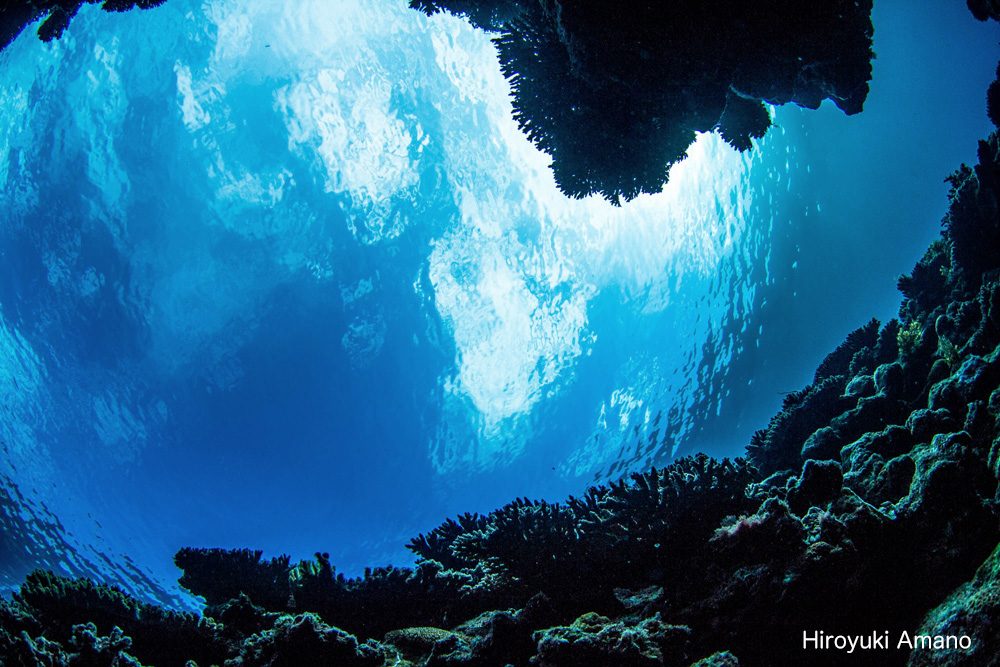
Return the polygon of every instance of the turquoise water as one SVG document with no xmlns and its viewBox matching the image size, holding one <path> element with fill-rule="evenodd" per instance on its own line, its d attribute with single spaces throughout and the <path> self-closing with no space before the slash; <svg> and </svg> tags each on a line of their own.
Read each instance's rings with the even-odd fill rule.
<svg viewBox="0 0 1000 667">
<path fill-rule="evenodd" d="M 892 318 L 899 301 L 894 284 L 936 235 L 946 204 L 944 175 L 975 156 L 975 140 L 989 133 L 984 92 L 995 71 L 983 52 L 998 53 L 995 25 L 977 25 L 959 3 L 885 1 L 875 6 L 875 76 L 864 113 L 849 118 L 827 103 L 817 111 L 773 108 L 775 128 L 748 153 L 738 154 L 714 135 L 701 135 L 662 193 L 614 207 L 600 198 L 569 200 L 557 190 L 547 164 L 511 120 L 508 90 L 487 35 L 450 16 L 426 17 L 398 2 L 170 2 L 153 10 L 113 16 L 86 5 L 61 40 L 43 45 L 28 29 L 0 57 L 0 483 L 8 498 L 0 586 L 10 591 L 34 565 L 116 581 L 143 597 L 184 604 L 170 557 L 181 546 L 253 547 L 302 559 L 321 549 L 348 575 L 370 565 L 411 562 L 402 544 L 458 512 L 488 511 L 517 496 L 557 498 L 692 451 L 734 457 L 845 334 L 873 317 Z"/>
</svg>

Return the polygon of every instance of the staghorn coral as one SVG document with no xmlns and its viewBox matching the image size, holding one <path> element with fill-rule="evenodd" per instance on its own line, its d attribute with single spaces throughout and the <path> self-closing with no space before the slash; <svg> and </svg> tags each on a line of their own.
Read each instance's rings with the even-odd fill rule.
<svg viewBox="0 0 1000 667">
<path fill-rule="evenodd" d="M 879 344 L 880 322 L 873 317 L 869 322 L 850 333 L 842 344 L 833 352 L 826 356 L 817 369 L 814 375 L 813 384 L 817 384 L 828 378 L 840 375 L 846 376 L 866 371 L 871 372 L 874 368 L 852 368 L 852 362 L 857 355 L 867 349 L 873 349 Z"/>
<path fill-rule="evenodd" d="M 723 517 L 747 509 L 746 486 L 756 479 L 756 472 L 742 460 L 720 462 L 703 455 L 685 458 L 661 470 L 654 469 L 607 486 L 592 487 L 582 498 L 570 498 L 564 505 L 520 499 L 475 521 L 467 522 L 469 529 L 450 538 L 449 552 L 431 554 L 464 563 L 483 562 L 499 568 L 532 592 L 543 591 L 571 611 L 587 607 L 614 608 L 619 605 L 613 589 L 620 586 L 640 587 L 654 582 L 674 562 L 685 563 L 688 553 L 711 534 Z M 426 550 L 422 540 L 409 545 L 415 551 Z M 580 581 L 591 581 L 590 585 L 581 588 Z M 453 531 L 457 523 L 445 524 Z"/>
<path fill-rule="evenodd" d="M 562 504 L 524 499 L 517 500 L 490 514 L 485 528 L 464 533 L 455 540 L 453 549 L 459 556 L 471 561 L 486 560 L 498 562 L 520 579 L 542 584 L 545 572 L 554 568 L 566 567 L 583 556 L 579 531 L 573 511 Z"/>
<path fill-rule="evenodd" d="M 917 319 L 923 312 L 936 317 L 935 312 L 950 300 L 950 294 L 956 288 L 952 273 L 952 260 L 946 239 L 940 238 L 932 242 L 922 258 L 909 275 L 900 276 L 897 280 L 897 287 L 904 297 L 900 309 L 900 319 L 907 323 L 899 329 L 901 351 L 914 349 L 920 341 L 914 335 L 923 328 Z M 956 194 L 953 185 L 952 198 Z"/>
<path fill-rule="evenodd" d="M 474 562 L 463 558 L 452 549 L 455 539 L 463 534 L 484 529 L 487 522 L 486 518 L 476 514 L 465 513 L 459 516 L 457 521 L 450 518 L 426 535 L 421 534 L 407 543 L 406 548 L 412 551 L 425 560 L 433 560 L 450 569 L 473 566 Z"/>
</svg>

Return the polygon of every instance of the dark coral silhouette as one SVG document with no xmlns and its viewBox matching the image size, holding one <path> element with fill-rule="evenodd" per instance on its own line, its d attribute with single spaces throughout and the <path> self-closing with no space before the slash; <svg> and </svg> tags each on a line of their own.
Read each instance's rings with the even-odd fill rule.
<svg viewBox="0 0 1000 667">
<path fill-rule="evenodd" d="M 49 0 L 48 0 L 6 0 L 0 9 L 0 50 L 9 45 L 28 24 L 45 17 L 38 29 L 38 37 L 46 42 L 59 38 L 83 4 L 100 4 L 105 11 L 122 12 L 137 8 L 148 9 L 163 4 L 164 0 Z"/>
<path fill-rule="evenodd" d="M 741 151 L 751 148 L 751 139 L 763 137 L 771 123 L 766 104 L 795 103 L 812 109 L 828 98 L 850 115 L 861 111 L 871 76 L 871 1 L 796 2 L 789 0 L 702 2 L 696 0 L 656 3 L 567 2 L 534 0 L 471 2 L 467 0 L 411 0 L 411 6 L 429 14 L 446 11 L 467 17 L 475 26 L 493 33 L 504 75 L 510 81 L 514 98 L 514 117 L 533 143 L 551 156 L 556 183 L 567 194 L 577 198 L 598 192 L 615 203 L 662 189 L 671 165 L 684 158 L 697 133 L 718 130 L 725 140 Z"/>
</svg>

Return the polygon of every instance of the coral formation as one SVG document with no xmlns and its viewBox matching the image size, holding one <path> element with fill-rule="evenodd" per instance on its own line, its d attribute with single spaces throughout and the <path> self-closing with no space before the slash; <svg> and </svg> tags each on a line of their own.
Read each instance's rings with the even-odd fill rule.
<svg viewBox="0 0 1000 667">
<path fill-rule="evenodd" d="M 551 157 L 556 182 L 565 193 L 578 198 L 597 192 L 615 203 L 663 188 L 671 165 L 683 159 L 697 132 L 717 131 L 737 150 L 749 150 L 752 139 L 763 137 L 772 122 L 765 104 L 795 103 L 812 109 L 828 98 L 849 114 L 859 112 L 867 95 L 871 71 L 871 1 L 799 3 L 780 0 L 752 3 L 728 2 L 707 4 L 693 0 L 665 3 L 570 3 L 533 0 L 497 0 L 475 3 L 464 0 L 411 0 L 411 6 L 429 14 L 446 11 L 467 17 L 473 25 L 494 33 L 503 72 L 513 87 L 515 119 L 532 142 Z"/>
<path fill-rule="evenodd" d="M 996 0 L 967 0 L 967 4 L 974 17 L 981 21 L 985 21 L 991 18 L 1000 21 L 1000 3 Z"/>
<path fill-rule="evenodd" d="M 30 574 L 10 603 L 0 603 L 0 664 L 36 664 L 14 662 L 15 656 L 24 655 L 24 650 L 43 650 L 54 655 L 92 651 L 107 653 L 126 652 L 144 664 L 183 667 L 190 659 L 205 664 L 221 664 L 229 649 L 212 620 L 189 613 L 175 612 L 140 602 L 116 587 L 96 584 L 87 579 L 72 580 L 39 570 Z"/>
<path fill-rule="evenodd" d="M 178 583 L 203 597 L 209 606 L 219 605 L 243 595 L 256 604 L 268 609 L 278 609 L 286 607 L 290 594 L 289 577 L 291 570 L 290 559 L 286 556 L 265 561 L 261 560 L 262 552 L 249 550 L 195 549 L 184 548 L 175 555 L 175 564 L 184 572 Z"/>
<path fill-rule="evenodd" d="M 41 18 L 45 18 L 38 30 L 38 37 L 44 41 L 58 39 L 85 2 L 91 4 L 100 4 L 105 11 L 122 12 L 136 8 L 147 9 L 163 4 L 164 0 L 11 0 L 3 4 L 0 25 L 0 51 L 10 44 L 27 25 Z"/>
</svg>

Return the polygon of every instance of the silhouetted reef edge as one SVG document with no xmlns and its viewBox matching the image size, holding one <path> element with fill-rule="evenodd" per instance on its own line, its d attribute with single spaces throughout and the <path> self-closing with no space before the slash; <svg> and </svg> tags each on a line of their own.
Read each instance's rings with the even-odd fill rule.
<svg viewBox="0 0 1000 667">
<path fill-rule="evenodd" d="M 685 157 L 698 132 L 716 131 L 737 150 L 745 151 L 772 126 L 767 105 L 792 103 L 815 110 L 827 98 L 850 115 L 862 111 L 872 73 L 872 0 L 774 0 L 705 2 L 697 0 L 650 3 L 634 0 L 620 3 L 549 0 L 410 0 L 410 6 L 430 15 L 443 11 L 466 17 L 474 25 L 493 34 L 503 73 L 512 86 L 514 116 L 523 132 L 549 157 L 557 186 L 572 198 L 598 194 L 617 204 L 664 188 L 671 166 Z M 31 22 L 42 19 L 36 34 L 45 41 L 59 38 L 83 4 L 99 4 L 104 10 L 117 12 L 156 7 L 166 0 L 9 0 L 3 7 L 0 25 L 0 48 L 4 48 Z"/>
</svg>

